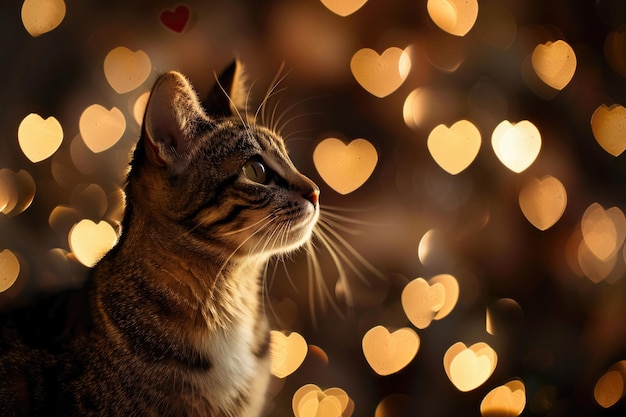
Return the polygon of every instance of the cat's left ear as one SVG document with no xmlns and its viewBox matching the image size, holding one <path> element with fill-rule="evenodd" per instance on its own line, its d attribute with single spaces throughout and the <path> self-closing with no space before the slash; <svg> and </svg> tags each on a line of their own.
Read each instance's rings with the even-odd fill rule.
<svg viewBox="0 0 626 417">
<path fill-rule="evenodd" d="M 247 92 L 243 67 L 239 60 L 234 60 L 229 66 L 225 68 L 217 78 L 215 84 L 202 104 L 205 111 L 211 117 L 229 117 L 234 115 L 239 111 L 245 111 Z"/>
<path fill-rule="evenodd" d="M 181 74 L 177 72 L 168 72 L 159 77 L 151 93 L 146 109 L 144 120 L 144 131 L 146 152 L 149 160 L 156 165 L 172 167 L 179 163 L 191 149 L 194 138 L 210 125 L 210 121 L 202 108 L 196 93 L 187 79 Z"/>
</svg>

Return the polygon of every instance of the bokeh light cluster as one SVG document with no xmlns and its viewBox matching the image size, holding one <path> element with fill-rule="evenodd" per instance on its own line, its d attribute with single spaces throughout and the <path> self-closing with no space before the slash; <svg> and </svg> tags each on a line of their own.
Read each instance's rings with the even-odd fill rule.
<svg viewBox="0 0 626 417">
<path fill-rule="evenodd" d="M 326 417 L 617 415 L 626 412 L 626 215 L 626 77 L 626 3 L 620 0 L 333 0 L 99 1 L 27 0 L 0 4 L 0 77 L 4 82 L 0 122 L 0 310 L 19 304 L 38 294 L 81 284 L 89 268 L 118 240 L 124 204 L 123 182 L 151 87 L 158 74 L 173 68 L 187 74 L 201 93 L 214 83 L 214 73 L 229 63 L 235 52 L 245 65 L 252 88 L 249 100 L 253 111 L 284 61 L 287 74 L 266 106 L 266 122 L 281 128 L 296 165 L 321 186 L 327 224 L 352 247 L 335 256 L 320 249 L 321 278 L 313 286 L 304 253 L 267 270 L 267 313 L 275 325 L 271 340 L 273 380 L 269 410 L 273 416 Z M 333 256 L 346 265 L 340 272 L 333 264 Z"/>
</svg>

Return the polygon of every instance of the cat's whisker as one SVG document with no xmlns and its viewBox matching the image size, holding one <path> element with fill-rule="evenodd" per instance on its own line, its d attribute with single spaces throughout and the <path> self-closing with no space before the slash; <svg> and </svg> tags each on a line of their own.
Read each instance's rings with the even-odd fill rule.
<svg viewBox="0 0 626 417">
<path fill-rule="evenodd" d="M 265 96 L 254 115 L 254 120 L 256 121 L 260 111 L 261 119 L 262 123 L 269 127 L 271 130 L 272 126 L 266 124 L 265 110 L 266 106 L 270 98 L 284 89 L 277 91 L 278 86 L 283 82 L 285 78 L 289 75 L 289 71 L 281 76 L 284 70 L 285 66 L 285 62 L 281 62 L 281 64 L 268 89 L 266 92 Z"/>
<path fill-rule="evenodd" d="M 385 279 L 385 276 L 359 253 L 350 243 L 322 219 L 317 223 L 321 226 L 317 230 L 318 233 L 325 238 L 326 242 L 332 245 L 336 250 L 339 244 L 349 252 L 359 263 L 367 268 L 374 275 L 381 279 Z M 339 254 L 357 275 L 364 278 L 364 282 L 368 283 L 367 280 L 359 270 L 342 251 L 338 251 Z M 336 240 L 336 243 L 329 239 L 329 235 Z"/>
</svg>

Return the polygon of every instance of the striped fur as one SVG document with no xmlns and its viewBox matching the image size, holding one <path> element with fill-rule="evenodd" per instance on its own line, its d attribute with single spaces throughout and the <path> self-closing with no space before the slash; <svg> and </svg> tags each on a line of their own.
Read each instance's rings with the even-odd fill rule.
<svg viewBox="0 0 626 417">
<path fill-rule="evenodd" d="M 269 330 L 263 309 L 260 271 L 271 256 L 291 251 L 308 241 L 319 215 L 317 186 L 297 171 L 288 157 L 282 140 L 275 132 L 248 121 L 234 97 L 240 97 L 239 68 L 237 62 L 226 70 L 205 102 L 201 104 L 186 78 L 172 71 L 159 77 L 149 100 L 141 136 L 134 153 L 126 187 L 127 205 L 119 243 L 97 264 L 84 288 L 38 303 L 35 308 L 4 315 L 0 329 L 0 408 L 3 416 L 155 416 L 256 417 L 262 413 L 269 374 Z"/>
</svg>

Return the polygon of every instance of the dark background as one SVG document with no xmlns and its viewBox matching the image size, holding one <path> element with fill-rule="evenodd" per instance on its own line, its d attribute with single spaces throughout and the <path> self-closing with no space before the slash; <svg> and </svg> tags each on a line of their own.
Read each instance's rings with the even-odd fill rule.
<svg viewBox="0 0 626 417">
<path fill-rule="evenodd" d="M 464 38 L 454 37 L 440 30 L 428 17 L 425 0 L 369 0 L 357 13 L 339 18 L 316 0 L 186 1 L 193 17 L 180 35 L 160 24 L 160 13 L 179 4 L 175 1 L 66 0 L 67 16 L 58 28 L 33 39 L 25 30 L 20 19 L 21 1 L 7 0 L 0 5 L 0 169 L 26 170 L 37 184 L 33 203 L 21 214 L 0 217 L 0 250 L 8 249 L 18 256 L 22 268 L 17 283 L 0 296 L 0 305 L 7 306 L 36 294 L 79 283 L 87 273 L 70 255 L 67 234 L 72 224 L 83 218 L 114 223 L 119 217 L 118 196 L 129 154 L 140 130 L 131 117 L 132 102 L 150 87 L 157 74 L 174 68 L 188 75 L 199 91 L 208 91 L 214 75 L 237 55 L 245 64 L 257 104 L 283 61 L 287 72 L 277 104 L 292 157 L 299 168 L 322 186 L 321 204 L 341 208 L 341 213 L 360 223 L 348 225 L 358 234 L 343 233 L 354 247 L 386 277 L 382 281 L 361 265 L 370 285 L 350 276 L 356 304 L 350 309 L 338 302 L 345 318 L 316 301 L 312 318 L 304 253 L 295 256 L 278 269 L 268 296 L 282 330 L 300 332 L 313 347 L 301 368 L 277 386 L 272 416 L 291 416 L 291 396 L 304 383 L 345 389 L 355 403 L 354 416 L 373 416 L 378 403 L 389 394 L 401 394 L 410 412 L 383 415 L 440 416 L 479 415 L 480 400 L 493 388 L 517 377 L 526 385 L 527 404 L 523 416 L 621 415 L 626 409 L 623 401 L 606 411 L 593 401 L 594 384 L 615 362 L 626 359 L 626 267 L 620 247 L 612 274 L 595 284 L 575 266 L 582 214 L 591 203 L 626 209 L 624 156 L 612 157 L 597 144 L 591 130 L 590 117 L 599 105 L 626 104 L 626 74 L 607 62 L 605 38 L 626 23 L 626 3 L 618 0 L 480 0 L 478 22 Z M 410 325 L 399 304 L 403 286 L 415 277 L 429 278 L 440 273 L 452 273 L 460 284 L 460 298 L 453 313 L 418 333 L 422 342 L 418 354 L 407 368 L 389 377 L 378 377 L 367 365 L 360 346 L 365 332 L 379 323 L 393 329 Z M 314 146 L 326 137 L 366 138 L 378 149 L 379 163 L 366 185 L 342 197 L 323 183 L 312 162 Z M 380 52 L 392 46 L 411 49 L 412 71 L 399 89 L 383 100 L 368 94 L 352 77 L 349 58 L 360 48 L 368 47 Z M 71 160 L 71 143 L 79 136 L 78 121 L 83 109 L 94 103 L 121 109 L 127 120 L 126 133 L 113 149 L 91 156 L 89 169 L 81 171 Z M 578 62 L 575 77 L 563 91 L 541 97 L 523 80 L 524 65 L 537 43 L 565 39 L 575 50 Z M 425 143 L 429 133 L 438 124 L 451 124 L 460 119 L 470 119 L 482 133 L 482 145 L 475 163 L 457 176 L 448 175 L 432 160 Z M 498 352 L 498 366 L 488 382 L 470 393 L 460 393 L 447 379 L 441 362 L 446 349 L 457 342 L 487 342 Z M 492 130 L 503 119 L 532 121 L 542 133 L 542 151 L 533 165 L 521 174 L 513 174 L 498 161 L 489 143 Z M 545 232 L 535 229 L 524 217 L 518 205 L 519 190 L 531 177 L 556 176 L 568 191 L 568 205 L 560 221 Z M 154 70 L 145 85 L 130 93 L 118 94 L 107 84 L 103 70 L 104 56 L 117 45 L 147 52 Z M 16 138 L 20 121 L 32 112 L 58 118 L 65 132 L 62 146 L 52 157 L 34 165 L 24 156 Z M 432 92 L 425 121 L 419 128 L 406 126 L 401 112 L 405 98 L 417 87 Z M 485 11 L 504 10 L 514 19 L 511 40 L 490 31 L 494 23 Z M 436 229 L 436 239 L 429 259 L 418 259 L 417 248 L 424 233 Z M 70 206 L 74 211 L 53 227 L 48 216 L 56 206 Z M 333 294 L 337 272 L 324 254 L 325 283 Z M 106 197 L 96 203 L 82 192 L 90 184 L 97 184 Z M 486 308 L 491 307 L 498 327 L 495 336 L 485 332 Z M 440 69 L 445 56 L 463 62 L 454 72 Z M 511 298 L 520 306 L 519 312 L 498 308 L 501 298 Z"/>
</svg>

